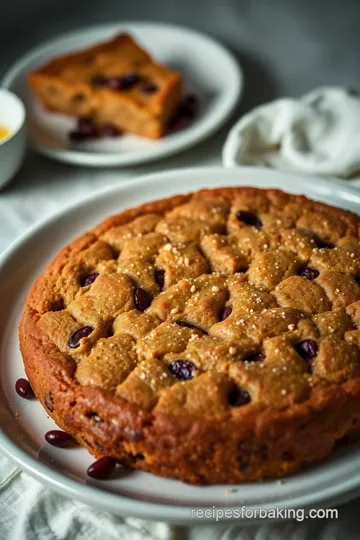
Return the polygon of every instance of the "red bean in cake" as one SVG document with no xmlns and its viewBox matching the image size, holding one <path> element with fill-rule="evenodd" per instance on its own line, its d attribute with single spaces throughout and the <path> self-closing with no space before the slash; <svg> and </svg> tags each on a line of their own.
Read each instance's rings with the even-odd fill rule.
<svg viewBox="0 0 360 540">
<path fill-rule="evenodd" d="M 54 421 L 97 457 L 110 456 L 131 467 L 196 484 L 232 483 L 282 477 L 328 456 L 339 439 L 358 439 L 360 415 L 360 287 L 357 281 L 360 274 L 359 217 L 349 212 L 278 191 L 244 187 L 206 190 L 154 202 L 115 215 L 66 246 L 31 287 L 20 324 L 20 343 L 27 374 L 36 395 Z"/>
</svg>

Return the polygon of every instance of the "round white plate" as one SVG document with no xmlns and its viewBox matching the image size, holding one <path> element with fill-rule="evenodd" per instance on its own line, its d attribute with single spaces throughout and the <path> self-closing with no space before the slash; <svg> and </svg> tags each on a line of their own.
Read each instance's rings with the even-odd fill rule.
<svg viewBox="0 0 360 540">
<path fill-rule="evenodd" d="M 14 382 L 25 375 L 18 344 L 17 330 L 25 298 L 31 284 L 50 260 L 65 244 L 109 215 L 143 202 L 208 186 L 249 185 L 264 187 L 278 187 L 290 192 L 304 193 L 316 199 L 356 211 L 360 210 L 360 192 L 347 187 L 344 183 L 291 174 L 285 174 L 263 169 L 247 168 L 233 170 L 194 168 L 161 173 L 126 182 L 120 186 L 98 193 L 36 226 L 9 248 L 0 259 L 0 413 L 2 432 L 0 436 L 1 448 L 23 468 L 52 488 L 68 496 L 113 513 L 180 523 L 193 523 L 191 508 L 238 507 L 245 505 L 249 508 L 285 506 L 297 508 L 314 507 L 339 503 L 358 495 L 360 486 L 359 460 L 360 456 L 360 445 L 353 445 L 335 452 L 327 461 L 286 479 L 281 483 L 274 481 L 236 485 L 232 492 L 224 485 L 197 487 L 139 472 L 130 472 L 124 476 L 101 482 L 87 478 L 86 469 L 93 459 L 84 448 L 58 449 L 45 444 L 44 433 L 56 426 L 38 402 L 21 399 L 14 390 Z"/>
<path fill-rule="evenodd" d="M 241 68 L 231 53 L 218 42 L 196 31 L 186 28 L 159 23 L 128 22 L 102 25 L 80 30 L 52 40 L 28 53 L 11 68 L 3 79 L 3 86 L 15 92 L 25 103 L 27 109 L 29 139 L 33 147 L 43 154 L 61 161 L 88 166 L 119 166 L 132 165 L 165 157 L 185 149 L 209 136 L 222 125 L 236 106 L 242 91 L 243 79 Z M 128 31 L 159 61 L 173 67 L 184 75 L 185 93 L 195 93 L 200 99 L 200 113 L 192 124 L 183 130 L 156 141 L 130 135 L 126 135 L 116 138 L 85 142 L 69 149 L 68 132 L 74 129 L 75 119 L 44 111 L 30 91 L 27 82 L 27 76 L 33 69 L 62 54 L 80 49 L 109 38 L 116 33 Z"/>
</svg>

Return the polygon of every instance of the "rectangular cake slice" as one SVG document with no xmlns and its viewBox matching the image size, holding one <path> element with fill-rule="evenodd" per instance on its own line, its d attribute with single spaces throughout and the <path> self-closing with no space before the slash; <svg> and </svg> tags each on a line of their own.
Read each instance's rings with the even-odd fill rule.
<svg viewBox="0 0 360 540">
<path fill-rule="evenodd" d="M 127 34 L 119 34 L 109 41 L 101 43 L 87 49 L 54 59 L 44 66 L 32 72 L 29 76 L 29 85 L 44 107 L 49 110 L 77 117 L 84 116 L 91 118 L 95 125 L 100 126 L 111 124 L 124 131 L 155 139 L 162 137 L 165 133 L 169 120 L 176 110 L 182 98 L 182 77 L 177 73 L 158 63 Z"/>
</svg>

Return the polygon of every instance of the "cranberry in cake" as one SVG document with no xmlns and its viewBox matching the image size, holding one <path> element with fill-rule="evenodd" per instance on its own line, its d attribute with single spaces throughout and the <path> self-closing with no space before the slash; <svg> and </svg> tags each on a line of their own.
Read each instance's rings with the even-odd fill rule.
<svg viewBox="0 0 360 540">
<path fill-rule="evenodd" d="M 360 259 L 359 218 L 349 212 L 278 191 L 241 187 L 207 190 L 149 203 L 111 217 L 64 248 L 30 289 L 20 325 L 20 342 L 29 384 L 17 383 L 17 390 L 26 394 L 31 386 L 48 413 L 65 433 L 46 436 L 50 443 L 61 445 L 75 439 L 98 459 L 88 470 L 89 476 L 105 479 L 119 464 L 196 484 L 232 483 L 282 477 L 328 456 L 340 438 L 358 438 L 360 422 Z M 120 83 L 131 88 L 139 83 L 134 75 Z M 97 80 L 98 88 L 110 82 Z M 145 96 L 156 92 L 147 88 Z"/>
</svg>

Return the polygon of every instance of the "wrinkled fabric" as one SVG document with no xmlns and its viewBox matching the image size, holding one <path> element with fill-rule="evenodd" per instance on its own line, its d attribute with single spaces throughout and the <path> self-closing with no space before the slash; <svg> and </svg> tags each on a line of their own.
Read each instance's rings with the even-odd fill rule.
<svg viewBox="0 0 360 540">
<path fill-rule="evenodd" d="M 360 95 L 341 87 L 321 87 L 298 99 L 283 98 L 256 108 L 243 116 L 232 128 L 226 140 L 223 150 L 223 164 L 227 167 L 242 165 L 262 165 L 287 170 L 323 175 L 346 177 L 354 175 L 360 171 Z"/>
</svg>

